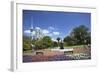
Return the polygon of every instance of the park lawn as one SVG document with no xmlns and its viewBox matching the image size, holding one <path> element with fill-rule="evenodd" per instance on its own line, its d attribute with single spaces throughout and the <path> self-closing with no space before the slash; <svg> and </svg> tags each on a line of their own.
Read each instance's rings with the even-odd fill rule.
<svg viewBox="0 0 100 73">
<path fill-rule="evenodd" d="M 23 51 L 23 53 L 32 53 L 32 50 L 25 50 L 27 51 Z"/>
<path fill-rule="evenodd" d="M 86 45 L 76 45 L 74 46 L 68 46 L 64 47 L 65 49 L 76 48 L 82 48 Z"/>
</svg>

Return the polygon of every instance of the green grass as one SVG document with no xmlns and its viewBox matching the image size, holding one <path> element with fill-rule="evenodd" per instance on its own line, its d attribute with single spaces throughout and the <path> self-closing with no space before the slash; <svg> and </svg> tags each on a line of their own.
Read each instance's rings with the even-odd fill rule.
<svg viewBox="0 0 100 73">
<path fill-rule="evenodd" d="M 82 48 L 86 45 L 77 45 L 73 46 L 67 46 L 63 48 Z"/>
<path fill-rule="evenodd" d="M 31 50 L 25 50 L 27 51 L 23 51 L 23 53 L 28 53 L 26 52 L 30 53 L 33 51 Z"/>
<path fill-rule="evenodd" d="M 85 45 L 77 45 L 73 46 L 64 46 L 64 49 L 77 48 L 84 48 Z M 27 51 L 22 51 L 25 53 L 32 53 L 32 50 L 25 50 Z M 51 48 L 52 47 L 46 49 L 57 49 L 59 47 L 53 47 Z"/>
<path fill-rule="evenodd" d="M 76 48 L 82 48 L 86 45 L 77 45 L 73 46 L 64 46 L 64 49 Z M 52 48 L 47 48 L 50 49 L 56 49 L 60 47 L 50 47 Z"/>
</svg>

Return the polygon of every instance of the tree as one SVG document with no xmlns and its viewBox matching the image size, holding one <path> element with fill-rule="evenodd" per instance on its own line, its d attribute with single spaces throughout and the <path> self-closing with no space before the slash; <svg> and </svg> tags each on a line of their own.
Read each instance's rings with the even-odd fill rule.
<svg viewBox="0 0 100 73">
<path fill-rule="evenodd" d="M 43 44 L 43 42 L 41 38 L 39 41 L 38 39 L 35 43 L 35 50 L 44 49 L 45 47 Z"/>
<path fill-rule="evenodd" d="M 89 35 L 91 35 L 90 31 L 86 37 L 86 42 L 84 43 L 88 44 L 91 44 L 91 36 Z"/>
<path fill-rule="evenodd" d="M 82 25 L 79 26 L 74 28 L 70 34 L 70 35 L 65 37 L 64 40 L 64 42 L 68 45 L 85 45 L 90 44 L 91 40 L 91 35 L 88 28 L 86 26 Z"/>
<path fill-rule="evenodd" d="M 36 41 L 35 44 L 35 49 L 48 49 L 46 48 L 52 47 L 52 41 L 50 37 L 48 36 L 44 36 L 43 38 Z"/>
<path fill-rule="evenodd" d="M 70 36 L 66 36 L 63 41 L 64 41 L 67 46 L 70 46 L 75 44 L 74 38 Z"/>
<path fill-rule="evenodd" d="M 46 48 L 52 47 L 52 42 L 51 37 L 47 36 L 46 36 L 44 37 L 43 38 L 43 46 L 44 44 Z"/>
<path fill-rule="evenodd" d="M 30 49 L 30 38 L 26 36 L 23 36 L 23 51 L 31 50 Z"/>
<path fill-rule="evenodd" d="M 58 45 L 59 44 L 55 41 L 53 41 L 53 47 L 57 47 Z"/>
<path fill-rule="evenodd" d="M 82 25 L 79 25 L 81 26 L 74 28 L 72 32 L 71 33 L 71 37 L 72 37 L 76 40 L 75 43 L 79 45 L 84 44 L 86 44 L 85 40 L 86 41 L 88 40 L 86 39 L 88 35 L 89 36 L 90 36 L 89 33 L 88 29 L 89 30 L 86 26 Z"/>
</svg>

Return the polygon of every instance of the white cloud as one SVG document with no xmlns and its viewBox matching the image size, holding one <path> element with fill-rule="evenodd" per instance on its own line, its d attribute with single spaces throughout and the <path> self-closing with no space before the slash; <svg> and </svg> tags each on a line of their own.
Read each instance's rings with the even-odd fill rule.
<svg viewBox="0 0 100 73">
<path fill-rule="evenodd" d="M 48 34 L 49 32 L 49 31 L 45 29 L 41 31 L 45 34 Z"/>
<path fill-rule="evenodd" d="M 54 27 L 50 26 L 49 28 L 50 30 L 54 30 Z"/>
<path fill-rule="evenodd" d="M 50 33 L 50 31 L 46 29 L 42 30 L 42 31 L 45 36 L 53 36 L 53 33 Z"/>
<path fill-rule="evenodd" d="M 24 33 L 29 35 L 31 33 L 30 30 L 25 30 Z M 35 31 L 34 32 L 33 30 L 32 35 L 35 35 Z"/>
<path fill-rule="evenodd" d="M 51 33 L 49 33 L 48 36 L 53 36 L 53 34 Z"/>
<path fill-rule="evenodd" d="M 57 32 L 53 32 L 54 35 L 59 35 L 61 33 Z"/>
<path fill-rule="evenodd" d="M 50 32 L 50 30 L 44 29 L 42 31 L 44 35 L 49 36 L 53 36 L 61 34 L 58 32 Z"/>
<path fill-rule="evenodd" d="M 34 32 L 33 30 L 32 35 L 35 35 L 35 31 Z"/>
<path fill-rule="evenodd" d="M 53 37 L 61 34 L 57 31 L 54 31 L 52 30 L 53 31 L 49 30 L 52 29 L 55 29 L 52 27 L 48 27 L 50 28 L 50 29 L 46 29 L 42 29 L 39 27 L 35 27 L 36 30 L 40 30 L 43 35 Z M 28 35 L 29 37 L 31 32 L 29 31 L 31 30 L 24 30 L 24 34 Z M 34 30 L 32 33 L 33 37 L 34 36 L 36 32 Z"/>
<path fill-rule="evenodd" d="M 40 30 L 42 28 L 38 27 L 36 27 L 34 28 Z"/>
<path fill-rule="evenodd" d="M 24 33 L 29 34 L 30 34 L 30 30 L 25 30 Z"/>
<path fill-rule="evenodd" d="M 52 41 L 58 42 L 57 41 L 57 40 L 53 38 L 52 37 Z"/>
</svg>

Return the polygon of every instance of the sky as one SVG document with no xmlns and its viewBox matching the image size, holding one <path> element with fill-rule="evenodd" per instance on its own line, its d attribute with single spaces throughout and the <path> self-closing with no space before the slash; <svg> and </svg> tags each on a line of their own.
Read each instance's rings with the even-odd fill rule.
<svg viewBox="0 0 100 73">
<path fill-rule="evenodd" d="M 31 25 L 32 25 L 34 29 L 38 29 L 42 31 L 45 35 L 49 36 L 54 40 L 58 37 L 59 37 L 63 39 L 65 37 L 69 35 L 73 28 L 74 28 L 80 25 L 84 25 L 89 28 L 90 31 L 91 29 L 91 15 L 90 13 L 70 12 L 62 12 L 58 11 L 60 12 L 52 11 L 45 11 L 29 10 L 23 10 L 23 29 L 24 35 L 29 35 L 30 33 L 29 28 L 30 30 Z M 33 36 L 35 32 L 33 30 Z"/>
</svg>

